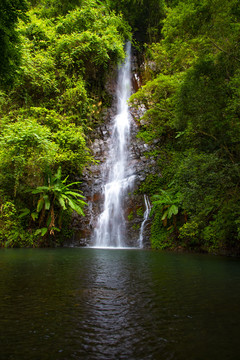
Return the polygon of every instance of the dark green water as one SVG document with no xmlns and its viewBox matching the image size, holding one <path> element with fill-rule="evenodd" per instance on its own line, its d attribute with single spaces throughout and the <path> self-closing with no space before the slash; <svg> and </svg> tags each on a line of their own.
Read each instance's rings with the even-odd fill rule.
<svg viewBox="0 0 240 360">
<path fill-rule="evenodd" d="M 11 249 L 0 251 L 0 360 L 25 360 L 118 359 L 166 359 L 227 360 L 240 358 L 240 260 L 236 259 L 199 255 L 165 253 L 137 250 L 64 249 Z"/>
</svg>

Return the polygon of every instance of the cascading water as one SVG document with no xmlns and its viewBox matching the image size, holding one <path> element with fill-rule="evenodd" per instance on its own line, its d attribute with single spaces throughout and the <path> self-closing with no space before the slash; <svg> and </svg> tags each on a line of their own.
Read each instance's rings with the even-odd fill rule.
<svg viewBox="0 0 240 360">
<path fill-rule="evenodd" d="M 102 175 L 105 180 L 105 184 L 103 188 L 104 201 L 103 210 L 100 214 L 94 232 L 94 246 L 99 247 L 125 247 L 125 228 L 124 205 L 124 198 L 131 187 L 133 183 L 134 179 L 133 171 L 129 165 L 128 161 L 130 156 L 129 151 L 130 126 L 132 121 L 127 102 L 128 99 L 131 94 L 131 75 L 130 71 L 131 59 L 131 46 L 128 42 L 126 49 L 126 58 L 125 62 L 119 70 L 118 78 L 117 97 L 118 101 L 117 106 L 117 114 L 113 120 L 109 155 L 107 160 L 103 167 Z"/>
<path fill-rule="evenodd" d="M 146 221 L 148 220 L 151 209 L 151 205 L 149 200 L 147 196 L 145 195 L 144 194 L 145 209 L 143 222 L 142 222 L 140 230 L 139 239 L 138 241 L 140 249 L 141 248 L 143 248 L 143 233 Z"/>
</svg>

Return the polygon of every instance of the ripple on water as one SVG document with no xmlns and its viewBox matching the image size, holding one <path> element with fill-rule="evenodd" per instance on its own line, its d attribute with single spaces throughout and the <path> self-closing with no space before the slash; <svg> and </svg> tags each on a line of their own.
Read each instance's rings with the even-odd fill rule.
<svg viewBox="0 0 240 360">
<path fill-rule="evenodd" d="M 27 360 L 31 359 L 52 360 L 86 359 L 91 360 L 122 359 L 126 360 L 165 359 L 181 360 L 190 359 L 199 360 L 203 359 L 234 360 L 240 351 L 239 339 L 240 309 L 240 264 L 233 259 L 216 258 L 178 254 L 157 253 L 146 251 L 132 250 L 68 249 L 44 251 L 38 250 L 34 251 L 26 250 L 1 252 L 0 263 L 0 320 L 1 360 Z"/>
</svg>

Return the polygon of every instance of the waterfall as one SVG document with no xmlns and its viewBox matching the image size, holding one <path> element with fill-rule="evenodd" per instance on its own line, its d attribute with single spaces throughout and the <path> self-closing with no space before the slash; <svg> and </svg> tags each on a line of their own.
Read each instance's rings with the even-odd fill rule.
<svg viewBox="0 0 240 360">
<path fill-rule="evenodd" d="M 103 189 L 103 195 L 104 199 L 103 210 L 99 215 L 93 237 L 94 246 L 99 247 L 125 247 L 125 224 L 126 222 L 124 214 L 124 199 L 132 185 L 134 181 L 133 168 L 132 170 L 129 161 L 130 155 L 129 151 L 130 131 L 130 127 L 132 119 L 128 107 L 127 101 L 131 94 L 131 46 L 128 42 L 126 49 L 126 58 L 124 64 L 120 67 L 118 75 L 117 96 L 117 114 L 114 118 L 112 124 L 109 155 L 102 169 L 102 177 L 106 180 Z"/>
<path fill-rule="evenodd" d="M 141 225 L 139 237 L 138 242 L 140 248 L 143 248 L 143 233 L 145 225 L 146 222 L 149 216 L 151 210 L 151 206 L 148 198 L 144 193 L 145 210 L 142 224 Z"/>
</svg>

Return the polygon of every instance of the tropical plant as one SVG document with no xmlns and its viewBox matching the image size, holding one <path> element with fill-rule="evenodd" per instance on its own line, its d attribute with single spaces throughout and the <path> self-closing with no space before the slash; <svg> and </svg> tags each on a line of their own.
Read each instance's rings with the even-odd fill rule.
<svg viewBox="0 0 240 360">
<path fill-rule="evenodd" d="M 176 226 L 176 220 L 175 216 L 178 214 L 180 207 L 181 200 L 181 196 L 179 192 L 175 194 L 169 190 L 169 191 L 161 189 L 160 188 L 161 194 L 157 194 L 152 196 L 153 202 L 152 200 L 153 205 L 152 212 L 153 213 L 160 210 L 163 213 L 161 219 L 163 221 L 163 225 L 167 227 L 167 219 L 171 219 L 173 217 L 174 221 L 173 222 L 175 228 Z"/>
<path fill-rule="evenodd" d="M 56 174 L 52 175 L 50 171 L 46 177 L 46 184 L 42 186 L 38 186 L 30 191 L 33 195 L 41 195 L 37 203 L 36 211 L 31 214 L 33 220 L 38 219 L 39 228 L 37 232 L 41 231 L 41 235 L 43 236 L 48 233 L 51 235 L 54 235 L 54 231 L 60 231 L 61 227 L 63 211 L 76 211 L 80 215 L 84 216 L 83 207 L 87 204 L 82 200 L 84 196 L 78 192 L 80 191 L 72 188 L 72 186 L 81 183 L 79 182 L 75 182 L 68 184 L 66 184 L 68 176 L 62 181 L 61 167 L 59 167 Z M 58 227 L 55 226 L 57 220 L 58 222 Z"/>
</svg>

